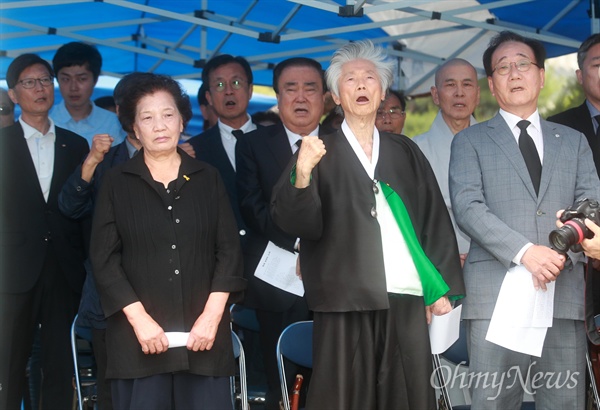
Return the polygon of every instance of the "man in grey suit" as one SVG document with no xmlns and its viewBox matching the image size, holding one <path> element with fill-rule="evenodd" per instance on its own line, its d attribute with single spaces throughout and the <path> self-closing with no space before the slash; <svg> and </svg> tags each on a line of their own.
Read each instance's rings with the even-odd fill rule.
<svg viewBox="0 0 600 410">
<path fill-rule="evenodd" d="M 471 372 L 488 377 L 488 384 L 476 378 L 471 382 L 473 409 L 520 409 L 524 385 L 521 380 L 529 380 L 535 393 L 536 407 L 546 409 L 583 409 L 585 399 L 585 356 L 586 346 L 583 319 L 583 262 L 581 254 L 576 254 L 562 255 L 550 248 L 548 234 L 555 228 L 556 212 L 573 204 L 575 200 L 583 197 L 596 198 L 600 197 L 600 184 L 595 170 L 591 151 L 584 135 L 569 128 L 541 120 L 537 108 L 538 96 L 544 84 L 544 67 L 545 51 L 541 43 L 510 32 L 502 32 L 492 39 L 482 58 L 490 88 L 500 107 L 498 115 L 488 121 L 471 126 L 458 134 L 452 143 L 449 177 L 451 199 L 459 227 L 471 237 L 471 245 L 464 269 L 467 292 L 463 307 L 463 319 L 467 320 Z M 531 274 L 531 286 L 543 290 L 550 281 L 556 281 L 552 327 L 548 328 L 541 357 L 534 357 L 507 349 L 486 341 L 486 334 L 506 271 L 516 265 L 523 265 Z"/>
</svg>

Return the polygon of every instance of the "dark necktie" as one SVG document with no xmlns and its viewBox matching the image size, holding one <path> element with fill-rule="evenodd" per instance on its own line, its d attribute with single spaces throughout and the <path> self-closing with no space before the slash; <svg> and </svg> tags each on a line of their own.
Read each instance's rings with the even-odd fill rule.
<svg viewBox="0 0 600 410">
<path fill-rule="evenodd" d="M 244 133 L 241 129 L 237 129 L 232 131 L 232 135 L 237 139 L 238 139 L 244 135 Z"/>
<path fill-rule="evenodd" d="M 298 139 L 293 145 L 292 148 L 292 152 L 295 154 L 300 148 L 302 143 L 302 139 Z"/>
<path fill-rule="evenodd" d="M 594 142 L 598 143 L 600 140 L 600 115 L 598 115 L 594 117 L 596 121 L 599 125 L 596 130 L 596 141 Z"/>
<path fill-rule="evenodd" d="M 537 196 L 541 177 L 542 167 L 538 153 L 534 142 L 530 135 L 528 134 L 526 129 L 530 125 L 530 121 L 522 120 L 516 124 L 521 131 L 519 138 L 519 147 L 523 156 L 533 184 Z"/>
</svg>

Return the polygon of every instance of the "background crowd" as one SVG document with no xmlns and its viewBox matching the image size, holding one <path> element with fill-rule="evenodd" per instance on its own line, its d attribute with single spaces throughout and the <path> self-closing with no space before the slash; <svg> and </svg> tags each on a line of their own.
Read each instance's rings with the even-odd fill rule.
<svg viewBox="0 0 600 410">
<path fill-rule="evenodd" d="M 586 339 L 584 320 L 600 310 L 600 287 L 594 277 L 600 267 L 600 227 L 586 219 L 587 237 L 582 243 L 584 253 L 551 249 L 548 238 L 563 210 L 583 198 L 600 200 L 600 35 L 593 35 L 580 46 L 576 76 L 587 99 L 580 105 L 546 120 L 540 115 L 539 96 L 545 84 L 545 53 L 542 43 L 504 31 L 492 39 L 483 56 L 488 85 L 500 109 L 491 119 L 479 123 L 474 114 L 482 96 L 475 68 L 468 60 L 451 59 L 438 68 L 430 97 L 439 110 L 427 132 L 409 137 L 402 134 L 408 122 L 406 97 L 391 88 L 392 66 L 382 49 L 365 40 L 343 46 L 334 55 L 326 72 L 316 60 L 297 56 L 280 62 L 272 71 L 277 110 L 250 115 L 247 108 L 254 89 L 251 65 L 241 56 L 219 55 L 206 62 L 197 96 L 206 130 L 197 136 L 183 138 L 192 113 L 189 98 L 178 83 L 167 76 L 134 72 L 119 80 L 112 99 L 90 100 L 102 69 L 102 58 L 94 46 L 73 41 L 58 49 L 51 64 L 32 53 L 16 57 L 7 70 L 7 90 L 0 90 L 0 324 L 0 408 L 19 409 L 23 400 L 32 408 L 71 409 L 73 365 L 69 340 L 71 324 L 78 313 L 77 327 L 90 328 L 98 370 L 98 409 L 155 408 L 232 408 L 229 380 L 234 371 L 228 307 L 237 302 L 255 310 L 260 327 L 257 353 L 266 383 L 265 409 L 279 409 L 281 396 L 275 351 L 279 335 L 291 322 L 314 320 L 314 362 L 306 402 L 307 408 L 380 409 L 436 409 L 427 323 L 461 302 L 467 330 L 471 365 L 473 372 L 508 372 L 512 367 L 579 374 L 575 389 L 540 387 L 535 393 L 539 408 L 584 408 Z M 536 291 L 555 281 L 554 315 L 541 358 L 515 352 L 487 341 L 485 337 L 506 270 L 519 265 L 526 267 Z M 298 256 L 297 275 L 302 278 L 306 295 L 296 296 L 253 276 L 269 243 Z M 520 408 L 523 389 L 475 385 L 472 390 L 473 408 Z M 187 332 L 185 346 L 172 348 L 171 332 Z M 54 106 L 54 80 L 63 100 Z M 589 339 L 600 341 L 588 320 Z"/>
</svg>

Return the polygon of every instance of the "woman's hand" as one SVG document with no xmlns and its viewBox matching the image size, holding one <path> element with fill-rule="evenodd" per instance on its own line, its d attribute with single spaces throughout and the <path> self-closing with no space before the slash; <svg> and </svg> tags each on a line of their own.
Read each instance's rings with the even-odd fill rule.
<svg viewBox="0 0 600 410">
<path fill-rule="evenodd" d="M 186 346 L 189 350 L 198 351 L 211 350 L 214 344 L 219 324 L 222 318 L 229 293 L 223 292 L 213 292 L 210 295 L 203 312 L 197 319 L 190 332 Z"/>
<path fill-rule="evenodd" d="M 440 316 L 449 313 L 452 309 L 452 307 L 447 296 L 443 296 L 432 304 L 426 307 L 426 314 L 427 324 L 430 324 L 432 319 L 432 315 Z"/>
<path fill-rule="evenodd" d="M 168 340 L 162 328 L 145 310 L 141 302 L 135 302 L 122 309 L 132 327 L 144 354 L 159 354 L 166 351 L 169 345 Z"/>
</svg>

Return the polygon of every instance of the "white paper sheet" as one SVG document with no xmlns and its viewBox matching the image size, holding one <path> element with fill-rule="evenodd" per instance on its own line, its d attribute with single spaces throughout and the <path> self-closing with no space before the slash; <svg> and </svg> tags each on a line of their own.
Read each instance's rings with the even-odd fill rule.
<svg viewBox="0 0 600 410">
<path fill-rule="evenodd" d="M 531 273 L 524 266 L 520 265 L 510 269 L 506 274 L 498 297 L 487 334 L 486 340 L 511 350 L 539 357 L 541 356 L 547 328 L 552 326 L 555 282 L 546 283 L 547 291 L 534 289 Z"/>
<path fill-rule="evenodd" d="M 187 341 L 189 336 L 189 332 L 165 332 L 165 334 L 168 340 L 169 344 L 169 348 L 182 347 L 187 345 Z"/>
<path fill-rule="evenodd" d="M 462 312 L 462 304 L 443 316 L 432 316 L 432 320 L 429 326 L 429 332 L 432 354 L 440 354 L 446 351 L 459 338 L 461 310 Z"/>
<path fill-rule="evenodd" d="M 304 289 L 302 281 L 296 274 L 296 263 L 297 255 L 280 248 L 273 243 L 269 242 L 255 271 L 255 276 L 260 279 L 276 287 L 299 296 L 304 296 Z"/>
</svg>

